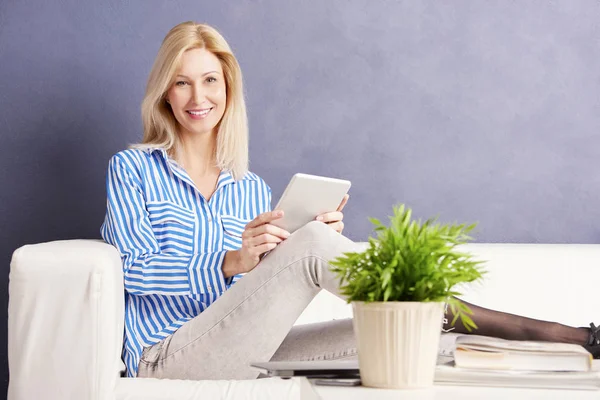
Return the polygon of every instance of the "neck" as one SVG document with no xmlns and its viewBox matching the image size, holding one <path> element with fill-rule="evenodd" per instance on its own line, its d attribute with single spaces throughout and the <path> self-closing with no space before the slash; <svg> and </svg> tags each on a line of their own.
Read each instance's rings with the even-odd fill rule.
<svg viewBox="0 0 600 400">
<path fill-rule="evenodd" d="M 200 175 L 205 175 L 213 172 L 216 168 L 216 132 L 199 135 L 194 135 L 180 134 L 180 145 L 175 156 L 176 161 L 189 173 Z"/>
</svg>

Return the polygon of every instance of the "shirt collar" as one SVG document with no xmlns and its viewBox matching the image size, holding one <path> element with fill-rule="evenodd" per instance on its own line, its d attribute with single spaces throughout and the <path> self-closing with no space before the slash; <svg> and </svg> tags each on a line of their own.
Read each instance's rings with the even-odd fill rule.
<svg viewBox="0 0 600 400">
<path fill-rule="evenodd" d="M 216 190 L 220 189 L 220 188 L 232 183 L 235 183 L 235 180 L 231 174 L 229 170 L 221 170 L 217 183 Z M 179 168 L 183 170 L 168 154 L 164 148 L 155 148 L 149 147 L 142 150 L 151 155 L 156 152 L 160 154 L 166 162 L 175 164 Z M 255 175 L 251 172 L 247 172 L 242 179 L 243 180 L 253 181 L 257 180 Z"/>
<path fill-rule="evenodd" d="M 235 181 L 229 171 L 225 170 L 222 170 L 219 176 L 216 187 L 216 191 L 223 187 L 229 184 L 234 183 L 235 183 Z"/>
<path fill-rule="evenodd" d="M 151 155 L 156 152 L 157 152 L 162 155 L 165 160 L 168 160 L 169 158 L 166 150 L 164 148 L 146 147 L 148 148 L 143 148 L 142 150 L 149 155 Z"/>
</svg>

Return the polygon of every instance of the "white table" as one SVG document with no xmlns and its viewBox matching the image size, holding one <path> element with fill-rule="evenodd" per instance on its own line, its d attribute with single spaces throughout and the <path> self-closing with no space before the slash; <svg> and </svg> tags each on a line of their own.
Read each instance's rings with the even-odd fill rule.
<svg viewBox="0 0 600 400">
<path fill-rule="evenodd" d="M 375 389 L 363 387 L 337 387 L 312 385 L 313 389 L 322 400 L 376 400 L 380 399 L 409 400 L 447 400 L 451 399 L 466 400 L 480 400 L 484 399 L 493 400 L 543 400 L 596 400 L 600 399 L 600 391 L 531 389 L 453 386 L 435 386 L 429 389 L 405 390 L 397 390 Z"/>
<path fill-rule="evenodd" d="M 354 387 L 324 386 L 312 385 L 312 390 L 317 398 L 324 400 L 335 400 L 342 399 L 346 400 L 373 399 L 418 400 L 447 400 L 451 399 L 466 400 L 478 400 L 482 399 L 501 400 L 535 400 L 539 399 L 560 400 L 600 400 L 600 390 L 572 390 L 550 389 L 513 388 L 503 387 L 488 387 L 445 385 L 440 384 L 428 389 L 402 390 L 375 389 L 360 386 Z M 456 335 L 442 335 L 441 347 L 449 349 L 453 347 Z M 593 367 L 594 371 L 600 371 L 600 360 L 594 360 Z M 437 363 L 445 363 L 452 357 L 440 356 Z"/>
</svg>

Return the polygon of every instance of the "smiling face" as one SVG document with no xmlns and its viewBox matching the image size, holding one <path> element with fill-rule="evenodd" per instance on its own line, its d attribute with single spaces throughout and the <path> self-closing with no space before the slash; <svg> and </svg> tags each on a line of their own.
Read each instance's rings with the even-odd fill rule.
<svg viewBox="0 0 600 400">
<path fill-rule="evenodd" d="M 174 115 L 179 124 L 179 133 L 194 135 L 215 133 L 214 129 L 220 121 L 225 111 L 226 105 L 226 88 L 225 79 L 220 61 L 214 54 L 204 48 L 197 48 L 185 52 L 182 57 L 180 67 L 176 74 L 174 82 L 167 92 L 166 98 L 169 102 Z"/>
</svg>

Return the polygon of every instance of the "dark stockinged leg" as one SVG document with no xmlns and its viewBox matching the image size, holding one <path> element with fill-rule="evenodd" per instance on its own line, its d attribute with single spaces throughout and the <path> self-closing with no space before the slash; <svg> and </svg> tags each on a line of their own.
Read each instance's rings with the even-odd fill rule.
<svg viewBox="0 0 600 400">
<path fill-rule="evenodd" d="M 444 330 L 460 333 L 469 333 L 512 340 L 521 340 L 544 341 L 570 343 L 584 345 L 595 356 L 600 356 L 600 328 L 596 328 L 592 323 L 592 328 L 577 328 L 564 325 L 554 322 L 543 321 L 488 309 L 465 302 L 460 300 L 470 308 L 473 313 L 471 317 L 478 328 L 469 332 L 458 318 L 453 328 L 450 324 L 454 317 L 452 310 L 448 307 L 445 318 Z"/>
</svg>

